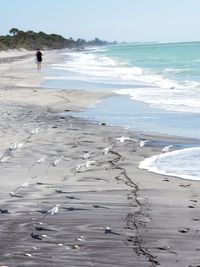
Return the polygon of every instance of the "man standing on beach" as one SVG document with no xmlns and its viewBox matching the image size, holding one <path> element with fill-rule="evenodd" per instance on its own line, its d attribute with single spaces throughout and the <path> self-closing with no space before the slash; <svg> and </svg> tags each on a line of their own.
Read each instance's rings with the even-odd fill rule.
<svg viewBox="0 0 200 267">
<path fill-rule="evenodd" d="M 42 53 L 38 47 L 36 54 L 37 68 L 40 69 L 41 69 L 42 57 Z"/>
</svg>

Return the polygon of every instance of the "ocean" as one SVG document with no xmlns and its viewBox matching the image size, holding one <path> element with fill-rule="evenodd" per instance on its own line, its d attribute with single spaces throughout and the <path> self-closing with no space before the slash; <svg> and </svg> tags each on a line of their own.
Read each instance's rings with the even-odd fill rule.
<svg viewBox="0 0 200 267">
<path fill-rule="evenodd" d="M 116 92 L 116 94 L 103 100 L 75 115 L 97 122 L 103 122 L 112 125 L 117 125 L 138 131 L 152 133 L 164 134 L 195 139 L 194 146 L 185 148 L 183 143 L 181 149 L 161 155 L 157 161 L 157 156 L 146 160 L 139 165 L 139 167 L 151 171 L 168 175 L 177 176 L 184 179 L 200 180 L 200 170 L 199 166 L 200 154 L 200 43 L 195 42 L 193 43 L 149 44 L 128 44 L 93 48 L 81 51 L 63 51 L 63 61 L 58 64 L 53 64 L 50 68 L 46 70 L 46 77 L 42 86 L 55 88 L 81 90 L 99 90 Z M 176 163 L 173 169 L 171 160 Z"/>
</svg>

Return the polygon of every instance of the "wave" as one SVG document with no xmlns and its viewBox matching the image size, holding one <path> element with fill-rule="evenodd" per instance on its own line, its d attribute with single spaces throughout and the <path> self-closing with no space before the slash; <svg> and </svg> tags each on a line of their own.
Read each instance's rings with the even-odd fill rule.
<svg viewBox="0 0 200 267">
<path fill-rule="evenodd" d="M 56 69 L 68 71 L 75 73 L 80 74 L 89 80 L 92 78 L 93 79 L 103 80 L 104 79 L 114 80 L 120 83 L 128 84 L 140 83 L 140 84 L 149 86 L 156 85 L 165 88 L 171 87 L 178 86 L 175 82 L 167 79 L 163 79 L 160 75 L 150 73 L 150 72 L 140 67 L 128 66 L 124 63 L 116 59 L 111 58 L 106 56 L 99 56 L 89 53 L 70 53 L 70 60 L 66 60 L 64 64 L 52 64 L 53 69 Z"/>
<path fill-rule="evenodd" d="M 186 69 L 170 68 L 165 69 L 161 75 L 152 70 L 135 66 L 131 66 L 124 62 L 118 58 L 112 58 L 106 55 L 98 54 L 99 50 L 89 52 L 77 52 L 67 53 L 67 58 L 63 64 L 52 64 L 52 69 L 66 71 L 66 76 L 61 76 L 53 79 L 62 79 L 64 80 L 75 79 L 89 82 L 107 84 L 116 84 L 125 85 L 124 90 L 115 90 L 116 93 L 129 95 L 132 99 L 145 102 L 157 108 L 168 110 L 183 112 L 193 112 L 200 113 L 200 81 L 181 80 L 173 80 L 169 79 L 164 76 L 164 72 L 172 72 L 177 73 L 182 71 L 186 71 Z M 48 79 L 52 79 L 52 77 L 45 77 Z M 113 91 L 113 85 L 111 89 Z"/>
<path fill-rule="evenodd" d="M 111 82 L 122 84 L 132 84 L 133 82 L 138 83 L 134 78 L 135 76 L 142 75 L 142 69 L 138 67 L 127 67 L 122 63 L 118 61 L 105 56 L 97 56 L 92 54 L 86 53 L 70 53 L 70 60 L 66 60 L 64 64 L 52 64 L 52 68 L 56 70 L 63 70 L 77 75 L 80 80 L 82 75 L 82 80 L 101 82 Z M 76 76 L 73 77 L 76 78 Z"/>
<path fill-rule="evenodd" d="M 195 91 L 189 90 L 171 88 L 167 89 L 162 89 L 157 87 L 143 88 L 138 87 L 140 88 L 129 89 L 115 90 L 115 93 L 119 94 L 128 95 L 134 100 L 141 101 L 149 104 L 153 107 L 161 109 L 169 110 L 170 111 L 187 112 L 200 113 L 200 94 L 199 90 Z"/>
<path fill-rule="evenodd" d="M 175 74 L 184 73 L 192 70 L 188 68 L 165 68 L 163 71 L 163 73 L 165 73 L 169 74 L 167 73 L 172 74 L 170 73 Z"/>
<path fill-rule="evenodd" d="M 150 157 L 139 163 L 139 168 L 142 169 L 148 170 L 150 172 L 156 173 L 169 176 L 178 177 L 183 179 L 200 181 L 200 168 L 199 164 L 200 158 L 200 147 L 195 147 L 193 148 L 187 148 L 170 152 L 163 154 Z"/>
</svg>

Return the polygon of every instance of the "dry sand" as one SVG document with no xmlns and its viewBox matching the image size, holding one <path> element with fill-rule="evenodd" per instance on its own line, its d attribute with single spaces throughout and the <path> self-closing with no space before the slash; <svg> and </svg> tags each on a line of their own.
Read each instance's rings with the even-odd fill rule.
<svg viewBox="0 0 200 267">
<path fill-rule="evenodd" d="M 129 140 L 121 143 L 114 139 L 121 136 L 128 136 L 135 139 L 146 138 L 155 140 L 168 141 L 176 143 L 180 141 L 173 137 L 153 136 L 144 136 L 139 133 L 130 132 L 118 127 L 112 127 L 101 124 L 93 124 L 78 118 L 74 118 L 70 110 L 76 110 L 91 104 L 101 97 L 107 96 L 103 93 L 91 93 L 80 91 L 66 91 L 41 89 L 37 86 L 43 78 L 43 73 L 37 71 L 34 62 L 34 52 L 14 51 L 11 58 L 0 53 L 0 109 L 1 113 L 0 122 L 1 131 L 0 135 L 0 175 L 1 179 L 0 194 L 0 266 L 18 267 L 27 266 L 53 266 L 62 267 L 66 266 L 75 267 L 81 266 L 114 267 L 139 266 L 186 267 L 195 267 L 200 266 L 200 194 L 200 183 L 154 174 L 138 169 L 138 163 L 148 156 L 158 154 L 162 147 L 148 146 L 140 147 L 137 142 Z M 45 55 L 45 66 L 60 59 L 59 51 L 47 51 Z M 53 208 L 60 204 L 57 214 L 51 215 L 49 210 Z M 65 117 L 59 112 L 68 111 Z M 106 151 L 106 146 L 111 148 Z"/>
</svg>

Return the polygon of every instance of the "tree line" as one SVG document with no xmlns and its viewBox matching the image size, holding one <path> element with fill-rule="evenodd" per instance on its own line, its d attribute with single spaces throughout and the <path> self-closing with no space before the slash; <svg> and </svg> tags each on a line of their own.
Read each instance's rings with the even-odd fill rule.
<svg viewBox="0 0 200 267">
<path fill-rule="evenodd" d="M 74 48 L 78 48 L 88 46 L 95 46 L 112 44 L 116 44 L 116 42 L 109 42 L 101 40 L 98 38 L 94 38 L 96 39 L 89 41 L 84 40 L 86 39 L 81 39 L 73 40 L 73 38 L 71 38 L 67 39 L 60 35 L 56 34 L 47 34 L 41 31 L 39 32 L 35 32 L 30 30 L 25 32 L 16 28 L 13 28 L 9 30 L 10 35 L 0 36 L 0 50 L 14 49 L 18 49 L 23 48 L 29 50 L 34 50 L 38 48 L 45 49 L 51 49 Z"/>
</svg>

